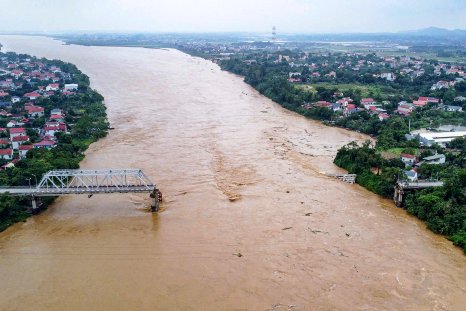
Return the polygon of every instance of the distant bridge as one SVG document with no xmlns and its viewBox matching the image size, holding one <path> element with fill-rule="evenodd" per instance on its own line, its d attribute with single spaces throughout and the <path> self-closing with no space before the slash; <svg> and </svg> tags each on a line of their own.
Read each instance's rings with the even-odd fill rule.
<svg viewBox="0 0 466 311">
<path fill-rule="evenodd" d="M 151 206 L 153 211 L 157 211 L 159 207 L 159 197 L 160 193 L 156 187 L 140 169 L 119 169 L 97 170 L 81 170 L 53 170 L 44 174 L 40 182 L 34 187 L 9 187 L 0 188 L 0 193 L 8 193 L 15 196 L 32 196 L 32 202 L 33 210 L 37 208 L 37 204 L 36 197 L 78 194 L 86 194 L 90 196 L 97 194 L 122 193 L 149 193 L 153 201 Z"/>
<path fill-rule="evenodd" d="M 352 184 L 354 184 L 356 180 L 357 174 L 327 174 L 327 176 L 336 178 L 342 181 Z"/>
<path fill-rule="evenodd" d="M 444 183 L 440 181 L 425 181 L 427 180 L 412 182 L 398 180 L 394 188 L 394 197 L 393 197 L 395 204 L 400 208 L 403 204 L 403 199 L 404 193 L 408 190 L 419 190 L 427 188 L 437 187 L 441 187 L 445 184 Z"/>
</svg>

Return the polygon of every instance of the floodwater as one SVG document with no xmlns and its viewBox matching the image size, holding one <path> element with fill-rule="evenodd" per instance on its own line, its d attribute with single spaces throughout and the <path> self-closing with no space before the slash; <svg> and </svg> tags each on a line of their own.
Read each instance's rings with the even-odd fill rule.
<svg viewBox="0 0 466 311">
<path fill-rule="evenodd" d="M 144 195 L 106 195 L 63 197 L 47 211 L 11 228 L 0 234 L 0 310 L 464 310 L 466 303 L 466 260 L 460 249 L 453 247 L 449 241 L 426 230 L 425 225 L 384 200 L 356 185 L 349 185 L 325 176 L 323 172 L 338 172 L 331 161 L 339 147 L 353 140 L 365 140 L 363 135 L 325 126 L 287 111 L 257 93 L 237 76 L 221 71 L 215 64 L 174 50 L 130 48 L 69 46 L 47 38 L 0 36 L 0 41 L 7 50 L 73 62 L 91 78 L 92 84 L 105 98 L 110 122 L 114 128 L 106 138 L 91 146 L 82 164 L 84 168 L 141 168 L 163 191 L 165 200 L 160 214 L 148 213 L 149 198 Z"/>
</svg>

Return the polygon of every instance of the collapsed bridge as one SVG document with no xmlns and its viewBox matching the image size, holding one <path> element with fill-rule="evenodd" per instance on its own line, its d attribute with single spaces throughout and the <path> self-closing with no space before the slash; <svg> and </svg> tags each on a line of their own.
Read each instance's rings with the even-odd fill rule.
<svg viewBox="0 0 466 311">
<path fill-rule="evenodd" d="M 53 170 L 46 173 L 35 187 L 6 187 L 0 188 L 0 193 L 8 193 L 14 196 L 31 196 L 33 210 L 37 209 L 37 197 L 65 195 L 86 194 L 90 196 L 97 194 L 126 193 L 149 193 L 152 200 L 151 207 L 153 211 L 158 211 L 161 198 L 161 193 L 145 174 L 139 169 L 117 169 L 95 170 L 72 170 L 65 169 L 61 170 Z"/>
</svg>

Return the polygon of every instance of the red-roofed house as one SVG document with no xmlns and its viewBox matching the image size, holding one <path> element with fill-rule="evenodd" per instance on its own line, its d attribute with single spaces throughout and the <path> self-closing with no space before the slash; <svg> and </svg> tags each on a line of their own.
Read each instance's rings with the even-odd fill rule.
<svg viewBox="0 0 466 311">
<path fill-rule="evenodd" d="M 332 104 L 326 101 L 317 101 L 315 104 L 315 106 L 320 107 L 331 108 Z"/>
<path fill-rule="evenodd" d="M 66 132 L 67 128 L 65 123 L 61 122 L 57 123 L 58 122 L 47 122 L 44 128 L 45 135 L 47 135 L 54 136 L 56 132 Z"/>
<path fill-rule="evenodd" d="M 58 121 L 56 122 L 64 121 L 64 117 L 61 115 L 52 114 L 50 117 L 50 120 L 53 121 Z"/>
<path fill-rule="evenodd" d="M 348 104 L 345 109 L 344 112 L 345 115 L 349 115 L 355 113 L 357 113 L 363 110 L 362 108 L 360 109 L 356 108 L 356 105 L 354 104 Z"/>
<path fill-rule="evenodd" d="M 390 118 L 390 116 L 386 113 L 380 113 L 378 116 L 380 121 L 386 120 Z"/>
<path fill-rule="evenodd" d="M 361 100 L 361 104 L 364 105 L 371 105 L 376 104 L 376 101 L 372 98 L 362 98 Z"/>
<path fill-rule="evenodd" d="M 9 95 L 10 94 L 2 90 L 0 90 L 0 97 L 4 97 Z"/>
<path fill-rule="evenodd" d="M 55 147 L 56 143 L 55 141 L 47 140 L 42 140 L 41 142 L 37 143 L 36 143 L 32 146 L 37 149 L 40 148 L 49 149 Z"/>
<path fill-rule="evenodd" d="M 25 135 L 21 136 L 17 136 L 12 138 L 12 145 L 13 149 L 18 149 L 19 146 L 29 141 L 29 136 Z"/>
<path fill-rule="evenodd" d="M 10 128 L 10 139 L 14 139 L 13 138 L 18 136 L 22 136 L 26 135 L 26 129 L 22 128 Z"/>
<path fill-rule="evenodd" d="M 27 111 L 28 117 L 33 118 L 33 117 L 40 117 L 44 116 L 44 108 L 39 106 L 26 106 L 23 108 Z"/>
<path fill-rule="evenodd" d="M 429 103 L 439 104 L 439 99 L 432 97 L 419 97 L 418 100 L 413 102 L 416 105 L 417 102 L 419 106 L 423 106 Z M 423 103 L 425 104 L 422 104 Z"/>
<path fill-rule="evenodd" d="M 22 159 L 26 157 L 27 152 L 33 148 L 33 145 L 20 145 L 18 149 L 19 153 L 19 157 Z"/>
<path fill-rule="evenodd" d="M 409 154 L 402 153 L 400 156 L 401 161 L 407 165 L 412 165 L 416 163 L 416 156 Z"/>
<path fill-rule="evenodd" d="M 26 97 L 30 99 L 30 100 L 34 100 L 41 96 L 39 93 L 35 92 L 29 92 L 31 93 L 27 93 L 22 96 L 25 97 Z"/>
<path fill-rule="evenodd" d="M 398 109 L 395 111 L 399 114 L 404 115 L 409 115 L 414 111 L 415 107 L 413 104 L 410 104 L 405 102 L 401 102 L 400 104 L 399 102 Z"/>
<path fill-rule="evenodd" d="M 13 149 L 9 148 L 5 149 L 0 149 L 0 158 L 3 159 L 7 160 L 11 160 L 13 156 Z"/>
<path fill-rule="evenodd" d="M 11 72 L 12 76 L 13 76 L 17 79 L 23 75 L 23 71 L 18 69 L 13 70 Z"/>
<path fill-rule="evenodd" d="M 59 89 L 59 84 L 50 84 L 46 87 L 46 91 L 58 91 Z"/>
</svg>

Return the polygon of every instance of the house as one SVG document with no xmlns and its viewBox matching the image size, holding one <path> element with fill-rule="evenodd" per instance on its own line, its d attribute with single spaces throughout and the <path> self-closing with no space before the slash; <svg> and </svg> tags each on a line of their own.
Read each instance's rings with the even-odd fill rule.
<svg viewBox="0 0 466 311">
<path fill-rule="evenodd" d="M 382 106 L 380 104 L 372 103 L 365 103 L 363 104 L 364 108 L 364 109 L 368 110 L 372 110 L 373 111 L 378 109 L 376 108 L 381 108 Z"/>
<path fill-rule="evenodd" d="M 314 105 L 317 107 L 321 107 L 328 108 L 330 109 L 332 106 L 333 105 L 329 102 L 325 101 L 317 101 Z"/>
<path fill-rule="evenodd" d="M 11 75 L 16 79 L 18 79 L 22 76 L 20 75 L 23 75 L 23 71 L 18 69 L 13 70 L 11 71 Z"/>
<path fill-rule="evenodd" d="M 28 151 L 32 149 L 33 149 L 33 145 L 21 145 L 18 147 L 19 155 L 20 159 L 24 159 L 26 156 Z"/>
<path fill-rule="evenodd" d="M 58 132 L 66 132 L 67 128 L 66 124 L 62 122 L 47 122 L 44 127 L 44 135 L 55 136 L 55 133 Z"/>
<path fill-rule="evenodd" d="M 14 120 L 10 120 L 7 124 L 7 126 L 6 124 L 7 128 L 13 128 L 19 126 L 20 126 L 18 121 Z"/>
<path fill-rule="evenodd" d="M 386 113 L 380 113 L 378 116 L 380 121 L 383 121 L 388 119 L 391 117 Z"/>
<path fill-rule="evenodd" d="M 445 111 L 452 112 L 461 112 L 463 111 L 461 106 L 454 106 L 448 105 L 444 105 L 443 108 Z"/>
<path fill-rule="evenodd" d="M 2 138 L 0 138 L 0 147 L 5 147 L 9 145 L 10 143 L 10 141 L 6 139 Z"/>
<path fill-rule="evenodd" d="M 31 99 L 29 100 L 34 100 L 40 97 L 41 95 L 39 93 L 35 92 L 29 92 L 31 93 L 27 93 L 22 96 Z"/>
<path fill-rule="evenodd" d="M 418 100 L 413 101 L 413 104 L 418 107 L 423 107 L 428 104 L 430 103 L 434 104 L 438 104 L 439 103 L 439 99 L 432 97 L 419 97 Z"/>
<path fill-rule="evenodd" d="M 372 98 L 362 98 L 361 101 L 361 106 L 362 104 L 365 108 L 366 105 L 375 105 L 376 103 L 376 101 Z"/>
<path fill-rule="evenodd" d="M 64 87 L 64 91 L 71 91 L 78 90 L 78 84 L 65 84 Z"/>
<path fill-rule="evenodd" d="M 12 145 L 13 149 L 17 150 L 19 146 L 29 141 L 29 136 L 25 135 L 21 136 L 17 136 L 13 137 L 11 141 L 12 141 Z"/>
<path fill-rule="evenodd" d="M 63 111 L 61 109 L 55 108 L 51 110 L 51 115 L 63 115 Z"/>
<path fill-rule="evenodd" d="M 64 116 L 60 115 L 52 114 L 49 119 L 50 121 L 55 122 L 64 122 Z"/>
<path fill-rule="evenodd" d="M 55 141 L 49 140 L 42 140 L 42 141 L 33 145 L 33 148 L 37 149 L 41 148 L 46 149 L 50 149 L 54 147 L 55 147 L 56 143 Z"/>
<path fill-rule="evenodd" d="M 379 76 L 383 79 L 386 79 L 388 81 L 395 81 L 396 79 L 396 75 L 394 73 L 390 72 L 388 73 L 383 73 Z"/>
<path fill-rule="evenodd" d="M 26 129 L 22 128 L 10 128 L 10 137 L 11 141 L 14 137 L 20 136 L 22 136 L 26 135 Z"/>
<path fill-rule="evenodd" d="M 349 97 L 345 97 L 343 98 L 338 100 L 337 102 L 340 106 L 344 108 L 347 107 L 348 104 L 353 102 L 353 100 Z"/>
<path fill-rule="evenodd" d="M 408 171 L 403 171 L 409 181 L 413 182 L 417 181 L 418 177 L 418 175 L 416 171 L 412 170 Z"/>
<path fill-rule="evenodd" d="M 21 98 L 17 96 L 13 96 L 11 99 L 12 104 L 13 103 L 16 103 L 21 101 Z"/>
<path fill-rule="evenodd" d="M 416 156 L 410 154 L 402 153 L 400 156 L 400 160 L 406 165 L 414 165 L 417 161 Z"/>
<path fill-rule="evenodd" d="M 0 90 L 0 97 L 4 97 L 9 95 L 10 94 L 4 91 L 5 90 Z"/>
<path fill-rule="evenodd" d="M 430 164 L 444 164 L 446 159 L 445 155 L 443 154 L 435 154 L 435 155 L 423 158 L 423 163 Z"/>
<path fill-rule="evenodd" d="M 31 106 L 26 106 L 23 108 L 27 111 L 28 117 L 33 118 L 40 117 L 44 116 L 44 108 L 39 106 L 35 106 L 33 105 Z"/>
<path fill-rule="evenodd" d="M 398 104 L 398 108 L 396 111 L 398 114 L 403 115 L 410 115 L 415 109 L 415 108 L 414 104 L 407 103 L 403 101 Z"/>
<path fill-rule="evenodd" d="M 439 90 L 445 88 L 449 88 L 455 85 L 457 83 L 454 81 L 444 81 L 442 80 L 432 85 L 431 90 Z"/>
<path fill-rule="evenodd" d="M 11 160 L 13 157 L 13 149 L 9 148 L 5 149 L 0 149 L 0 159 L 9 160 Z"/>
<path fill-rule="evenodd" d="M 348 104 L 345 109 L 344 112 L 345 115 L 349 115 L 355 113 L 357 113 L 363 111 L 363 109 L 356 108 L 355 104 Z"/>
<path fill-rule="evenodd" d="M 335 111 L 340 111 L 341 109 L 341 105 L 338 103 L 331 103 L 331 107 L 330 107 L 333 111 L 337 112 Z"/>
<path fill-rule="evenodd" d="M 15 167 L 16 162 L 17 164 L 17 159 L 14 159 L 14 160 L 1 166 L 0 169 L 4 170 L 8 168 L 12 168 Z"/>
<path fill-rule="evenodd" d="M 59 84 L 53 83 L 55 84 L 50 84 L 46 87 L 46 91 L 58 91 L 59 89 Z"/>
</svg>

